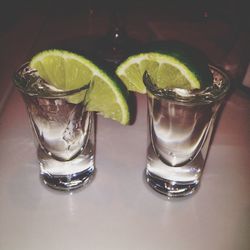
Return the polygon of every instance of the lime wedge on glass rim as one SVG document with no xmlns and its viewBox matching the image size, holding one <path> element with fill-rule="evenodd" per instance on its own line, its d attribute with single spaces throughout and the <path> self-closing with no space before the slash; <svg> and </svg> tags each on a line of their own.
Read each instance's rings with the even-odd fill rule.
<svg viewBox="0 0 250 250">
<path fill-rule="evenodd" d="M 210 72 L 208 66 L 204 75 L 204 66 L 201 71 L 199 66 L 192 64 L 192 61 L 179 54 L 175 52 L 173 53 L 148 52 L 146 53 L 142 53 L 130 56 L 117 67 L 116 72 L 117 75 L 122 81 L 126 86 L 128 90 L 144 94 L 146 92 L 146 88 L 143 82 L 143 76 L 146 71 L 151 79 L 153 83 L 157 85 L 158 88 L 179 88 L 192 90 L 193 89 L 199 89 L 207 85 L 211 79 L 210 76 Z"/>
<path fill-rule="evenodd" d="M 44 79 L 48 83 L 61 90 L 65 91 L 78 89 L 88 84 L 92 83 L 87 95 L 87 111 L 94 111 L 98 112 L 107 118 L 110 118 L 120 123 L 125 125 L 129 123 L 130 115 L 127 101 L 126 100 L 126 93 L 118 83 L 116 82 L 101 69 L 88 59 L 80 55 L 64 50 L 46 50 L 35 55 L 31 60 L 29 66 L 37 70 L 40 77 Z M 84 99 L 81 94 L 77 94 L 69 98 L 68 102 L 79 103 Z"/>
</svg>

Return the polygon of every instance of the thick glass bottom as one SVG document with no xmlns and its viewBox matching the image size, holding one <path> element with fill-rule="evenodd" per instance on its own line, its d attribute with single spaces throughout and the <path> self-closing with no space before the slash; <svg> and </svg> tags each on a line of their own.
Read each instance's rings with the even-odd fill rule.
<svg viewBox="0 0 250 250">
<path fill-rule="evenodd" d="M 40 176 L 43 183 L 54 189 L 65 191 L 68 191 L 79 188 L 85 185 L 91 181 L 95 171 L 94 160 L 94 152 L 92 149 L 92 145 L 89 143 L 83 152 L 77 157 L 72 160 L 68 161 L 60 161 L 56 160 L 49 156 L 40 149 L 38 154 L 40 163 Z"/>
<path fill-rule="evenodd" d="M 201 151 L 194 160 L 183 166 L 179 167 L 175 167 L 169 166 L 162 162 L 155 153 L 151 144 L 148 149 L 147 161 L 147 165 L 145 173 L 146 181 L 154 190 L 169 197 L 182 197 L 187 196 L 193 193 L 198 188 L 200 183 L 200 179 L 202 174 L 205 162 L 205 161 Z"/>
<path fill-rule="evenodd" d="M 177 182 L 161 178 L 151 173 L 147 170 L 146 171 L 146 180 L 149 185 L 156 191 L 160 193 L 169 197 L 182 197 L 190 195 L 195 192 L 198 188 L 199 187 L 199 183 L 198 181 L 191 183 L 181 182 Z"/>
<path fill-rule="evenodd" d="M 47 173 L 41 173 L 41 177 L 43 182 L 50 187 L 54 189 L 65 191 L 70 191 L 81 187 L 85 185 L 90 182 L 93 176 L 94 172 L 94 167 L 92 167 L 87 170 L 82 172 L 70 175 L 59 175 L 57 176 L 53 175 L 53 176 Z"/>
</svg>

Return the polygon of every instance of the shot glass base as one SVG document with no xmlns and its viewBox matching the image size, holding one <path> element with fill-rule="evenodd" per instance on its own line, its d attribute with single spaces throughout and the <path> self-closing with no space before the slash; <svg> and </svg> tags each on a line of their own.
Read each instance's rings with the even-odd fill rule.
<svg viewBox="0 0 250 250">
<path fill-rule="evenodd" d="M 179 167 L 168 166 L 158 158 L 151 143 L 148 148 L 147 161 L 147 165 L 145 173 L 146 181 L 154 190 L 169 197 L 182 197 L 190 195 L 198 189 L 204 166 L 205 162 L 204 158 L 201 151 L 194 160 L 183 166 Z"/>
<path fill-rule="evenodd" d="M 72 160 L 68 161 L 60 161 L 56 160 L 49 156 L 40 149 L 39 155 L 40 167 L 40 176 L 43 183 L 52 188 L 58 190 L 66 191 L 70 191 L 81 187 L 85 185 L 91 181 L 93 177 L 95 172 L 94 159 L 94 154 L 90 147 L 87 147 L 80 155 Z"/>
<path fill-rule="evenodd" d="M 199 182 L 189 183 L 181 182 L 177 182 L 161 178 L 151 173 L 147 170 L 146 171 L 146 180 L 150 187 L 151 187 L 156 191 L 160 193 L 169 197 L 182 197 L 187 196 L 192 194 L 196 191 L 199 186 Z"/>
<path fill-rule="evenodd" d="M 64 175 L 52 176 L 47 173 L 41 173 L 41 178 L 44 183 L 45 184 L 54 189 L 65 191 L 70 191 L 81 187 L 89 183 L 91 180 L 93 176 L 94 172 L 94 167 L 91 167 L 91 168 L 85 171 L 78 173 L 70 175 Z"/>
</svg>

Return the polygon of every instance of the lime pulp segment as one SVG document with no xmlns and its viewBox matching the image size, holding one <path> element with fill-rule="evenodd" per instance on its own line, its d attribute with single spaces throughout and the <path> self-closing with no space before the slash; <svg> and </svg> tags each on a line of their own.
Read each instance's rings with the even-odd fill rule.
<svg viewBox="0 0 250 250">
<path fill-rule="evenodd" d="M 129 90 L 134 91 L 141 93 L 146 93 L 146 89 L 143 80 L 143 74 L 147 71 L 153 81 L 158 87 L 163 88 L 182 88 L 191 89 L 200 88 L 200 82 L 197 76 L 197 73 L 194 72 L 183 62 L 171 55 L 163 54 L 155 52 L 150 52 L 148 53 L 143 53 L 131 56 L 117 67 L 116 73 L 121 80 L 122 80 Z"/>
<path fill-rule="evenodd" d="M 78 89 L 90 83 L 92 87 L 90 88 L 87 95 L 87 111 L 95 111 L 100 113 L 105 117 L 113 119 L 123 124 L 127 124 L 130 118 L 128 104 L 126 100 L 126 94 L 119 84 L 110 77 L 101 69 L 89 60 L 84 57 L 74 53 L 63 50 L 48 50 L 39 53 L 33 57 L 30 63 L 30 67 L 36 69 L 41 77 L 48 83 L 63 91 Z M 74 95 L 70 100 L 74 103 L 78 103 L 84 100 L 83 99 L 82 95 Z"/>
</svg>

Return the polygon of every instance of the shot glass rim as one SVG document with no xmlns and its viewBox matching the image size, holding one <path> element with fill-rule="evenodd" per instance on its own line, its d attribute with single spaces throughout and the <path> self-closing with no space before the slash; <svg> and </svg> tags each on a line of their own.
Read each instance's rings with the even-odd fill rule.
<svg viewBox="0 0 250 250">
<path fill-rule="evenodd" d="M 43 98 L 53 99 L 56 98 L 71 96 L 71 95 L 76 94 L 84 90 L 85 90 L 89 89 L 90 85 L 90 83 L 83 86 L 82 87 L 70 90 L 62 90 L 58 89 L 58 91 L 54 90 L 50 90 L 47 94 L 42 94 L 38 92 L 36 93 L 27 91 L 23 88 L 21 86 L 24 80 L 20 78 L 19 74 L 18 73 L 23 69 L 29 65 L 29 62 L 27 62 L 23 64 L 13 73 L 12 78 L 14 84 L 17 88 L 20 91 L 24 94 L 31 96 Z"/>
<path fill-rule="evenodd" d="M 157 88 L 153 89 L 149 89 L 146 83 L 144 82 L 144 83 L 146 87 L 148 97 L 150 95 L 156 98 L 171 101 L 179 102 L 185 104 L 194 104 L 210 103 L 215 101 L 220 100 L 229 92 L 231 84 L 230 79 L 226 72 L 222 69 L 217 66 L 216 66 L 209 64 L 208 65 L 211 71 L 215 71 L 220 74 L 223 78 L 223 85 L 216 94 L 213 99 L 205 98 L 204 99 L 202 95 L 206 94 L 206 89 L 202 90 L 196 90 L 198 89 L 190 90 L 178 88 L 160 89 Z M 145 78 L 144 77 L 146 72 L 145 71 L 143 78 Z M 145 81 L 144 79 L 142 80 Z"/>
</svg>

